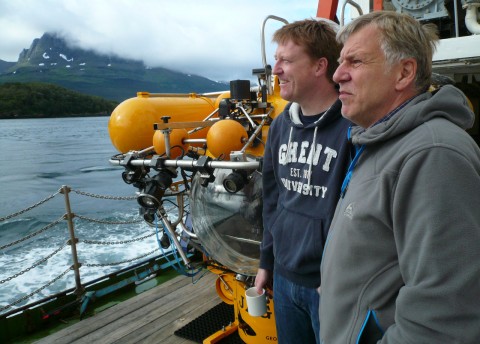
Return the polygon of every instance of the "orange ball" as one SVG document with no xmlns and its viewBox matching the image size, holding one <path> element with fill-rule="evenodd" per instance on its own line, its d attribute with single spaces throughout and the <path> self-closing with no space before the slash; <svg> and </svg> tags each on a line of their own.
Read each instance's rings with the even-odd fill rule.
<svg viewBox="0 0 480 344">
<path fill-rule="evenodd" d="M 188 132 L 184 129 L 174 129 L 169 133 L 170 145 L 170 158 L 174 159 L 186 153 L 188 149 L 188 144 L 184 143 L 184 139 L 188 139 Z M 162 155 L 166 153 L 165 140 L 164 134 L 162 130 L 156 130 L 153 137 L 153 144 L 155 151 L 158 155 Z"/>
<path fill-rule="evenodd" d="M 216 159 L 222 155 L 224 160 L 230 160 L 230 152 L 239 150 L 244 146 L 244 142 L 248 139 L 248 135 L 244 127 L 238 122 L 234 120 L 226 119 L 228 120 L 221 120 L 214 124 L 209 130 L 207 134 L 207 149 Z"/>
</svg>

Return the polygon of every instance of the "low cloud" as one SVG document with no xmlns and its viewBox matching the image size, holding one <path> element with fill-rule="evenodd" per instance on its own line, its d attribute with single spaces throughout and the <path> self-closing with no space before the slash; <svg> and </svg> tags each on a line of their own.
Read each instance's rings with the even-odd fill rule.
<svg viewBox="0 0 480 344">
<path fill-rule="evenodd" d="M 316 16 L 317 2 L 313 1 L 299 3 L 288 0 L 241 1 L 219 0 L 200 1 L 188 0 L 177 1 L 165 0 L 144 0 L 140 2 L 131 0 L 17 0 L 15 1 L 1 1 L 0 6 L 0 59 L 8 61 L 16 61 L 20 52 L 29 47 L 34 38 L 39 38 L 45 32 L 56 32 L 77 47 L 94 50 L 100 53 L 141 60 L 149 67 L 162 67 L 192 74 L 197 74 L 219 81 L 251 78 L 251 70 L 262 66 L 260 30 L 264 19 L 269 15 L 275 15 L 293 21 Z M 274 46 L 269 43 L 273 32 L 283 24 L 276 21 L 268 21 L 266 27 L 267 61 L 273 63 Z"/>
</svg>

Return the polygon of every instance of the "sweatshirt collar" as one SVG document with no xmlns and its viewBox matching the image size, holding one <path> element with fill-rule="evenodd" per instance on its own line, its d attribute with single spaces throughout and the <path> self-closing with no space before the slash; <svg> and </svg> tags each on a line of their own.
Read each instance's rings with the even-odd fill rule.
<svg viewBox="0 0 480 344">
<path fill-rule="evenodd" d="M 402 109 L 412 101 L 416 96 L 413 97 L 407 100 L 386 115 L 376 122 L 371 126 L 369 127 L 373 127 L 381 123 L 386 122 L 399 112 Z"/>
</svg>

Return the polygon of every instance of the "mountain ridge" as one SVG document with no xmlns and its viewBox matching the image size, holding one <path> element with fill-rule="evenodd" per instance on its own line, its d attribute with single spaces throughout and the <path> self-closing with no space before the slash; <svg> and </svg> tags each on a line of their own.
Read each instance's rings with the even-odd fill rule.
<svg viewBox="0 0 480 344">
<path fill-rule="evenodd" d="M 43 82 L 58 85 L 79 92 L 111 100 L 120 101 L 136 96 L 136 92 L 167 93 L 199 93 L 223 91 L 230 89 L 227 83 L 217 82 L 201 76 L 179 72 L 160 67 L 149 68 L 141 61 L 126 59 L 111 55 L 103 55 L 90 50 L 71 47 L 65 39 L 54 33 L 46 33 L 40 38 L 34 39 L 29 49 L 23 49 L 17 62 L 9 62 L 0 60 L 0 84 L 8 82 Z"/>
</svg>

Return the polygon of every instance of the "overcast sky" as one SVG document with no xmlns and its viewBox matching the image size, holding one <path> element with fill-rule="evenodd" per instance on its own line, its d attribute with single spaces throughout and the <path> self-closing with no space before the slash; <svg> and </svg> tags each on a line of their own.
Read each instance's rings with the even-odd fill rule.
<svg viewBox="0 0 480 344">
<path fill-rule="evenodd" d="M 159 66 L 183 72 L 201 75 L 217 81 L 227 81 L 235 79 L 249 79 L 253 68 L 262 67 L 260 31 L 263 20 L 269 15 L 275 15 L 291 21 L 315 17 L 318 2 L 314 0 L 294 1 L 290 0 L 134 0 L 0 0 L 0 59 L 16 63 L 19 54 L 24 48 L 28 49 L 35 38 L 39 38 L 46 32 L 56 32 L 77 46 L 86 49 L 92 49 L 104 54 L 114 54 L 124 58 L 143 60 L 147 66 L 155 67 Z M 275 46 L 270 43 L 273 31 L 281 26 L 280 22 L 268 20 L 266 28 L 267 62 L 272 63 Z"/>
</svg>

